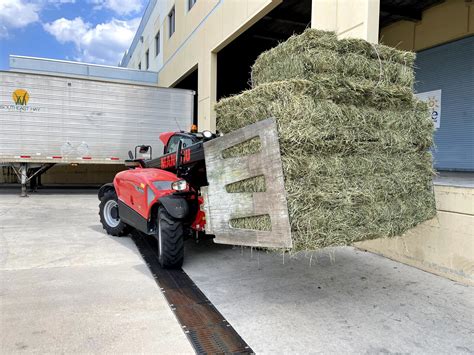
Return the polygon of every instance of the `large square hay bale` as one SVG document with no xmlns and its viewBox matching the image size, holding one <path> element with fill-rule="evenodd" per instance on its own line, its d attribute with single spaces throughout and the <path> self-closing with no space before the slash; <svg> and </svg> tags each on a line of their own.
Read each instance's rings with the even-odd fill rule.
<svg viewBox="0 0 474 355">
<path fill-rule="evenodd" d="M 435 206 L 431 183 L 433 173 L 430 153 L 426 150 L 431 146 L 433 127 L 425 105 L 415 99 L 410 89 L 395 85 L 380 85 L 375 89 L 369 81 L 350 78 L 321 78 L 317 81 L 293 80 L 264 84 L 233 97 L 221 100 L 216 106 L 218 129 L 226 133 L 269 117 L 275 117 L 277 121 L 285 182 L 294 246 L 294 250 L 309 250 L 328 246 L 349 245 L 357 241 L 398 235 L 435 215 Z M 251 192 L 265 190 L 265 182 L 260 178 L 230 185 L 229 192 Z M 233 222 L 234 227 L 254 229 L 269 229 L 268 221 L 256 219 L 242 219 L 240 223 Z M 259 147 L 254 141 L 230 150 L 229 155 L 249 154 Z"/>
<path fill-rule="evenodd" d="M 332 32 L 327 32 L 308 28 L 302 35 L 295 35 L 286 41 L 271 49 L 261 54 L 252 67 L 252 81 L 253 87 L 265 83 L 290 79 L 301 79 L 316 80 L 322 75 L 335 75 L 340 78 L 347 77 L 365 78 L 379 84 L 388 85 L 393 84 L 411 88 L 414 81 L 413 65 L 415 57 L 414 53 L 401 51 L 390 47 L 357 39 L 349 39 L 337 40 L 337 36 Z"/>
</svg>

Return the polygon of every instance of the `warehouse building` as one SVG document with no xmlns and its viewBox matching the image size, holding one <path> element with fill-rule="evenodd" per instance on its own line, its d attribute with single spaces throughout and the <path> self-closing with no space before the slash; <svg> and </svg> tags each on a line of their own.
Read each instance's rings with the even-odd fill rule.
<svg viewBox="0 0 474 355">
<path fill-rule="evenodd" d="M 474 168 L 474 1 L 469 0 L 203 0 L 150 0 L 130 49 L 123 56 L 120 66 L 158 72 L 158 85 L 196 90 L 194 119 L 201 129 L 216 129 L 214 105 L 220 98 L 235 94 L 250 87 L 250 68 L 259 54 L 291 36 L 302 32 L 309 27 L 335 31 L 340 38 L 349 37 L 363 38 L 373 43 L 379 42 L 401 49 L 417 52 L 415 91 L 431 104 L 433 122 L 436 128 L 434 154 L 436 168 L 440 171 L 456 171 L 453 180 L 445 179 L 435 185 L 438 213 L 437 218 L 422 224 L 401 238 L 378 240 L 361 243 L 358 247 L 458 280 L 474 284 L 474 244 L 471 239 L 474 234 L 474 184 L 472 180 Z"/>
<path fill-rule="evenodd" d="M 425 98 L 431 100 L 436 126 L 434 156 L 437 170 L 474 171 L 474 60 L 474 2 L 470 0 L 359 0 L 355 1 L 341 0 L 334 1 L 316 0 L 162 0 L 150 0 L 136 35 L 130 48 L 124 55 L 121 66 L 159 72 L 158 86 L 193 89 L 198 93 L 195 102 L 195 119 L 201 129 L 215 129 L 214 103 L 222 97 L 232 95 L 249 87 L 250 77 L 250 67 L 259 54 L 285 40 L 294 33 L 301 33 L 308 27 L 337 31 L 340 37 L 356 37 L 418 52 L 415 90 Z"/>
</svg>

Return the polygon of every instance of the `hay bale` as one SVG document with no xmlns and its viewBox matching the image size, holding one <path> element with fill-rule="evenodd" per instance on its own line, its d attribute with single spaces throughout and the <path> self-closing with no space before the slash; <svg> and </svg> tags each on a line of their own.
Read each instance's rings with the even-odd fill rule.
<svg viewBox="0 0 474 355">
<path fill-rule="evenodd" d="M 427 149 L 432 143 L 433 126 L 429 118 L 426 105 L 414 99 L 412 94 L 405 104 L 389 105 L 384 110 L 373 97 L 390 94 L 366 91 L 357 105 L 348 104 L 341 90 L 336 97 L 330 90 L 315 83 L 302 80 L 264 84 L 233 97 L 221 100 L 216 106 L 218 130 L 229 132 L 272 116 L 277 119 L 277 123 L 290 219 L 295 251 L 340 245 L 350 245 L 355 241 L 398 235 L 419 223 L 433 216 L 435 212 L 433 195 L 431 191 L 432 163 Z M 256 178 L 228 185 L 227 192 L 256 192 L 265 190 L 265 180 Z M 233 221 L 233 227 L 264 230 L 271 228 L 268 218 L 259 216 Z M 258 143 L 254 140 L 230 149 L 224 157 L 252 154 L 260 148 Z M 358 96 L 347 87 L 347 95 L 353 98 Z"/>
<path fill-rule="evenodd" d="M 401 196 L 383 201 L 377 201 L 371 204 L 361 204 L 355 207 L 345 207 L 331 208 L 315 205 L 305 213 L 301 215 L 297 223 L 293 215 L 289 215 L 292 221 L 292 235 L 295 251 L 310 250 L 331 246 L 351 245 L 355 242 L 378 238 L 398 236 L 422 222 L 435 216 L 433 192 L 427 190 L 414 195 Z M 292 211 L 294 207 L 290 206 L 288 210 Z"/>
<path fill-rule="evenodd" d="M 379 88 L 377 94 L 368 90 L 357 96 L 352 89 L 339 87 L 335 96 L 330 88 L 324 88 L 328 81 L 322 80 L 320 86 L 306 80 L 292 80 L 288 81 L 264 84 L 235 96 L 221 100 L 216 106 L 218 130 L 228 132 L 273 116 L 277 117 L 278 128 L 280 135 L 280 148 L 284 156 L 294 154 L 300 150 L 317 154 L 326 152 L 351 154 L 358 153 L 370 153 L 375 150 L 396 152 L 409 151 L 423 151 L 429 148 L 433 142 L 432 138 L 433 126 L 427 112 L 426 104 L 416 100 L 412 94 L 405 99 L 405 106 L 395 105 L 391 108 L 383 108 L 376 97 L 389 96 L 389 92 L 381 93 L 384 88 Z M 347 97 L 352 97 L 355 102 L 358 97 L 361 104 L 357 106 L 344 103 L 350 101 Z M 373 103 L 375 107 L 363 105 Z"/>
<path fill-rule="evenodd" d="M 220 101 L 215 107 L 217 115 L 217 129 L 226 133 L 270 117 L 276 117 L 292 234 L 295 251 L 308 250 L 331 246 L 350 245 L 354 242 L 375 238 L 396 236 L 434 216 L 436 211 L 432 186 L 432 158 L 428 150 L 433 144 L 433 127 L 426 105 L 415 98 L 412 91 L 414 54 L 356 39 L 337 40 L 335 33 L 310 29 L 261 55 L 252 68 L 253 89 Z M 228 192 L 248 193 L 265 191 L 265 178 L 256 177 L 225 186 Z M 232 220 L 232 226 L 239 228 L 270 230 L 271 224 L 267 216 L 255 216 Z M 224 158 L 252 154 L 262 148 L 255 139 L 231 148 L 224 152 Z"/>
<path fill-rule="evenodd" d="M 331 32 L 326 32 L 308 28 L 302 35 L 295 35 L 285 42 L 261 54 L 256 61 L 252 68 L 252 87 L 265 83 L 293 79 L 299 79 L 316 80 L 321 75 L 337 74 L 338 77 L 364 78 L 375 82 L 379 85 L 390 85 L 394 84 L 411 88 L 414 82 L 413 64 L 415 57 L 414 53 L 401 51 L 379 44 L 374 45 L 362 40 L 352 39 L 337 40 L 337 36 Z"/>
<path fill-rule="evenodd" d="M 386 61 L 382 62 L 364 57 L 363 55 L 351 53 L 343 55 L 335 51 L 325 50 L 309 50 L 297 55 L 291 54 L 291 49 L 287 49 L 290 53 L 283 55 L 279 53 L 268 52 L 261 55 L 252 67 L 252 86 L 255 87 L 261 84 L 277 81 L 292 79 L 298 79 L 317 80 L 320 75 L 336 73 L 340 77 L 358 78 L 358 77 L 367 79 L 379 84 L 389 85 L 392 84 L 399 85 L 411 88 L 414 83 L 414 75 L 412 69 L 399 63 Z"/>
<path fill-rule="evenodd" d="M 294 100 L 290 97 L 295 94 L 300 97 L 304 95 L 320 99 L 326 99 L 338 104 L 343 104 L 352 105 L 358 107 L 369 107 L 377 109 L 408 110 L 418 107 L 419 104 L 411 89 L 398 86 L 387 86 L 381 85 L 375 88 L 372 82 L 362 79 L 357 80 L 346 78 L 339 78 L 335 76 L 320 76 L 317 81 L 310 81 L 302 79 L 296 79 L 277 82 L 273 82 L 260 85 L 255 89 L 267 98 L 273 98 L 279 100 Z M 242 97 L 241 106 L 241 110 L 247 110 L 245 104 L 247 99 L 246 95 L 254 94 L 254 91 L 248 90 L 237 96 Z M 227 98 L 223 98 L 219 103 L 218 110 L 227 102 Z M 221 120 L 221 124 L 227 125 L 231 123 Z M 230 105 L 240 104 L 236 101 Z M 263 104 L 266 100 L 260 100 Z M 236 98 L 234 96 L 229 99 Z M 251 100 L 257 100 L 257 98 Z"/>
</svg>

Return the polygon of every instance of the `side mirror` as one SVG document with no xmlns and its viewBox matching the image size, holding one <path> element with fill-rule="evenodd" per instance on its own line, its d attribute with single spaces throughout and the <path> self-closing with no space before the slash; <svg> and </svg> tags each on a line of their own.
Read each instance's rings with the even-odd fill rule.
<svg viewBox="0 0 474 355">
<path fill-rule="evenodd" d="M 144 154 L 148 152 L 150 148 L 150 146 L 143 145 L 139 147 L 139 152 L 140 154 Z"/>
<path fill-rule="evenodd" d="M 135 147 L 135 155 L 134 159 L 152 159 L 152 147 L 149 145 L 139 145 Z M 139 157 L 139 154 L 143 156 Z"/>
<path fill-rule="evenodd" d="M 131 150 L 129 150 L 128 153 L 129 158 L 132 160 L 134 159 L 134 156 Z"/>
</svg>

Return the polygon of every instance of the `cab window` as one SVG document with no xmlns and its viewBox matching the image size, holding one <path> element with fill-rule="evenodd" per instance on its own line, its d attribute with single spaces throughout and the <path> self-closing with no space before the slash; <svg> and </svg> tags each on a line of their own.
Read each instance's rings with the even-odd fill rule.
<svg viewBox="0 0 474 355">
<path fill-rule="evenodd" d="M 177 135 L 171 137 L 168 143 L 167 148 L 165 154 L 176 152 L 178 145 L 178 144 L 181 139 L 182 143 L 182 148 L 184 148 L 188 147 L 194 143 L 192 139 L 188 137 Z"/>
</svg>

